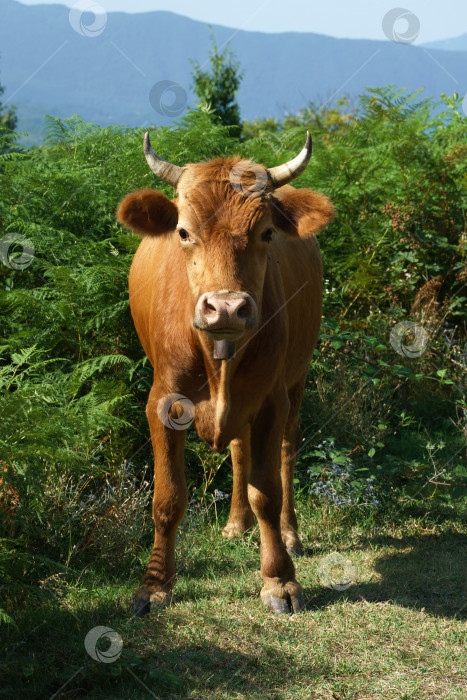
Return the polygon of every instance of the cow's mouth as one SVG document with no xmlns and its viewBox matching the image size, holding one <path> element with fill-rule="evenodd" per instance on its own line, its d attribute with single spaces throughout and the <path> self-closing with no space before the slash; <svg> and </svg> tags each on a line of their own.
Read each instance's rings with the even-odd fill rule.
<svg viewBox="0 0 467 700">
<path fill-rule="evenodd" d="M 233 341 L 240 339 L 245 333 L 245 329 L 238 330 L 238 329 L 225 329 L 215 329 L 204 330 L 207 336 L 216 341 L 224 340 Z"/>
</svg>

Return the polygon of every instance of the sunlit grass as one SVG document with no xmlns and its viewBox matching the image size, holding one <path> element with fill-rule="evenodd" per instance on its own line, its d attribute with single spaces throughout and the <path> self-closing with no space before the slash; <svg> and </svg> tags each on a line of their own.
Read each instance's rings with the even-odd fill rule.
<svg viewBox="0 0 467 700">
<path fill-rule="evenodd" d="M 317 508 L 303 498 L 298 509 L 306 555 L 296 561 L 297 575 L 305 590 L 307 610 L 300 615 L 276 616 L 262 607 L 260 600 L 259 547 L 257 530 L 244 540 L 224 542 L 219 533 L 226 514 L 222 512 L 217 519 L 212 511 L 203 519 L 190 515 L 181 529 L 177 547 L 178 574 L 172 606 L 140 620 L 129 615 L 129 598 L 141 575 L 139 562 L 117 573 L 94 566 L 79 572 L 70 569 L 47 581 L 14 616 L 17 627 L 2 628 L 7 647 L 3 651 L 3 696 L 37 698 L 47 697 L 136 698 L 163 697 L 200 698 L 253 698 L 386 699 L 463 698 L 467 692 L 465 636 L 467 548 L 459 514 L 447 508 L 432 512 L 355 515 L 327 507 Z M 90 658 L 83 645 L 87 631 L 99 625 L 112 628 L 122 636 L 122 654 L 114 663 L 100 663 Z M 352 563 L 355 576 L 353 584 L 341 591 L 323 585 L 322 559 L 336 551 Z"/>
</svg>

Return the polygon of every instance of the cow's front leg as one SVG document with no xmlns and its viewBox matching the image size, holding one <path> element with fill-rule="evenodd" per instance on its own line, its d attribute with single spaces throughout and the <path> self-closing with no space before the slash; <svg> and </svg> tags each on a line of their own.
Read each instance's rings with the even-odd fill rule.
<svg viewBox="0 0 467 700">
<path fill-rule="evenodd" d="M 281 468 L 282 491 L 283 497 L 281 517 L 281 524 L 282 538 L 289 554 L 300 555 L 304 553 L 298 534 L 298 528 L 297 519 L 294 507 L 293 485 L 294 473 L 301 441 L 301 432 L 299 426 L 299 409 L 303 397 L 306 375 L 288 392 L 290 404 L 289 413 L 282 443 Z"/>
<path fill-rule="evenodd" d="M 170 421 L 174 427 L 166 427 L 158 413 L 158 403 L 162 396 L 152 388 L 146 409 L 154 452 L 155 462 L 153 513 L 155 536 L 153 551 L 140 589 L 135 592 L 133 598 L 133 609 L 139 617 L 152 610 L 170 603 L 175 576 L 175 543 L 177 528 L 186 510 L 188 497 L 184 469 L 184 453 L 185 433 L 175 421 Z M 171 410 L 171 417 L 176 418 L 181 411 L 175 403 Z"/>
<path fill-rule="evenodd" d="M 248 424 L 243 430 L 240 436 L 231 442 L 231 456 L 233 472 L 233 487 L 230 512 L 228 521 L 222 532 L 223 537 L 230 539 L 236 536 L 240 536 L 253 527 L 255 520 L 248 499 L 248 482 L 251 464 L 250 427 Z"/>
<path fill-rule="evenodd" d="M 281 536 L 280 518 L 282 501 L 282 494 L 280 468 L 281 456 L 281 443 L 288 411 L 288 400 L 286 392 L 278 391 L 265 406 L 253 424 L 251 441 L 252 451 L 252 462 L 248 492 L 250 503 L 259 523 L 261 539 L 261 573 L 264 585 L 261 592 L 261 599 L 267 607 L 278 613 L 297 612 L 304 608 L 303 594 L 302 589 L 295 579 L 295 568 Z"/>
</svg>

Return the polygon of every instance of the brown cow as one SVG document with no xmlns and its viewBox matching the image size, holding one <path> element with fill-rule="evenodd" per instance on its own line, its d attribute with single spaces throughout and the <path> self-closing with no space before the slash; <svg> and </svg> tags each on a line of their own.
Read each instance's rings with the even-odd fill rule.
<svg viewBox="0 0 467 700">
<path fill-rule="evenodd" d="M 293 500 L 293 476 L 298 444 L 298 421 L 306 374 L 320 328 L 322 271 L 319 247 L 314 235 L 333 218 L 333 208 L 328 198 L 309 189 L 296 190 L 287 184 L 304 170 L 312 153 L 310 134 L 302 152 L 289 163 L 269 169 L 235 157 L 179 167 L 161 159 L 153 150 L 147 133 L 144 142 L 145 156 L 153 172 L 176 189 L 178 197 L 172 201 L 156 190 L 146 189 L 129 194 L 118 207 L 118 220 L 143 237 L 131 267 L 129 282 L 131 309 L 137 333 L 155 372 L 146 410 L 155 454 L 155 486 L 153 506 L 155 529 L 154 549 L 140 589 L 133 595 L 136 614 L 170 602 L 175 575 L 174 555 L 176 532 L 187 506 L 187 490 L 184 472 L 184 427 L 192 416 L 198 435 L 219 453 L 230 444 L 234 479 L 230 517 L 223 533 L 227 538 L 245 532 L 253 523 L 252 509 L 259 523 L 261 542 L 262 603 L 276 612 L 299 611 L 303 606 L 302 587 L 297 583 L 290 553 L 301 551 Z"/>
</svg>

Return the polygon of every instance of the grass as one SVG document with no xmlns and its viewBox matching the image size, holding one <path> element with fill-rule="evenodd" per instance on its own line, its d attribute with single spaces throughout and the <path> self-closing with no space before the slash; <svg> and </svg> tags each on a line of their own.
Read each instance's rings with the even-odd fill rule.
<svg viewBox="0 0 467 700">
<path fill-rule="evenodd" d="M 431 505 L 426 509 L 401 508 L 385 512 L 344 511 L 326 506 L 316 507 L 302 495 L 298 509 L 306 556 L 296 561 L 297 577 L 305 588 L 307 610 L 300 615 L 276 616 L 263 608 L 260 602 L 259 547 L 257 530 L 242 541 L 224 541 L 219 534 L 227 512 L 189 513 L 180 530 L 176 556 L 180 566 L 172 606 L 139 620 L 127 612 L 131 592 L 138 584 L 148 552 L 121 572 L 96 563 L 81 571 L 68 569 L 42 582 L 13 616 L 17 625 L 3 625 L 0 697 L 57 698 L 305 698 L 324 700 L 458 699 L 467 697 L 466 598 L 467 547 L 462 519 L 453 507 Z M 89 630 L 101 624 L 118 632 L 123 640 L 122 654 L 112 664 L 95 661 L 85 652 L 84 639 Z M 336 551 L 352 562 L 355 583 L 341 591 L 324 586 L 320 573 L 324 556 Z M 105 652 L 104 641 L 97 646 Z"/>
</svg>

